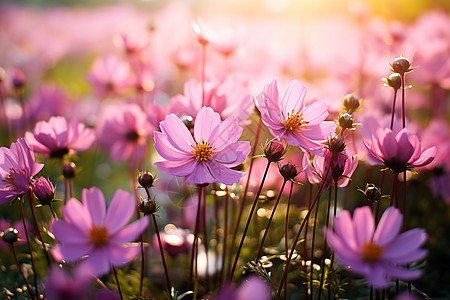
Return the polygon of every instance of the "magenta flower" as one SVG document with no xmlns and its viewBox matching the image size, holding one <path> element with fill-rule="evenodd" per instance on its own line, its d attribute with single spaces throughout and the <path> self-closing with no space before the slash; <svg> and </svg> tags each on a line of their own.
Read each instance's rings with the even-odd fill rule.
<svg viewBox="0 0 450 300">
<path fill-rule="evenodd" d="M 98 144 L 102 147 L 109 150 L 111 158 L 115 161 L 130 160 L 134 166 L 146 155 L 147 141 L 147 137 L 152 133 L 153 128 L 148 121 L 146 115 L 138 105 L 134 104 L 118 104 L 105 107 L 102 111 L 96 130 Z"/>
<path fill-rule="evenodd" d="M 334 250 L 342 265 L 350 266 L 350 270 L 365 277 L 369 284 L 375 288 L 381 288 L 386 287 L 391 279 L 412 280 L 417 279 L 421 274 L 420 270 L 405 269 L 400 266 L 422 259 L 426 256 L 427 251 L 419 248 L 427 239 L 427 234 L 423 229 L 417 228 L 399 234 L 403 218 L 399 210 L 390 206 L 384 213 L 376 229 L 375 222 L 370 207 L 364 207 L 356 208 L 352 220 L 349 212 L 345 209 L 334 221 L 334 231 L 324 227 L 330 247 Z"/>
<path fill-rule="evenodd" d="M 53 200 L 54 200 L 55 196 L 55 189 L 52 183 L 49 179 L 47 179 L 44 177 L 40 177 L 32 182 L 32 190 L 38 201 L 41 205 L 50 205 Z"/>
<path fill-rule="evenodd" d="M 92 129 L 86 128 L 84 124 L 80 123 L 75 119 L 69 122 L 64 117 L 59 116 L 55 117 L 51 117 L 48 122 L 44 121 L 38 122 L 35 126 L 33 133 L 27 131 L 25 137 L 33 151 L 41 154 L 47 157 L 61 159 L 67 154 L 74 154 L 87 149 L 92 145 L 95 139 L 94 133 Z"/>
<path fill-rule="evenodd" d="M 144 231 L 148 224 L 148 218 L 144 217 L 127 226 L 125 226 L 133 216 L 136 204 L 134 197 L 127 192 L 120 190 L 116 191 L 107 210 L 103 194 L 96 186 L 82 191 L 82 203 L 72 197 L 62 209 L 65 221 L 57 220 L 53 223 L 52 231 L 56 239 L 60 244 L 56 246 L 52 252 L 55 258 L 60 261 L 75 262 L 86 256 L 79 267 L 95 275 L 106 274 L 109 270 L 111 265 L 120 267 L 131 261 L 139 252 L 140 246 L 129 244 Z"/>
<path fill-rule="evenodd" d="M 35 162 L 34 153 L 30 148 L 28 144 L 24 138 L 20 138 L 15 142 L 11 144 L 10 148 L 0 147 L 0 204 L 6 203 L 12 200 L 16 197 L 25 194 L 29 189 L 32 177 L 38 173 L 42 169 L 44 165 Z"/>
<path fill-rule="evenodd" d="M 396 173 L 400 173 L 409 170 L 427 165 L 432 162 L 436 154 L 436 147 L 434 146 L 424 150 L 423 149 L 417 136 L 408 133 L 406 129 L 402 129 L 396 136 L 389 128 L 378 128 L 370 144 L 365 144 L 370 154 L 379 162 Z"/>
<path fill-rule="evenodd" d="M 232 116 L 221 122 L 220 115 L 208 107 L 203 107 L 196 116 L 194 127 L 194 138 L 181 120 L 173 114 L 166 116 L 165 120 L 160 123 L 161 132 L 155 132 L 154 136 L 155 142 L 155 149 L 166 160 L 154 163 L 160 170 L 176 176 L 185 177 L 187 181 L 193 184 L 201 184 L 219 182 L 229 185 L 236 183 L 243 175 L 244 173 L 230 169 L 242 163 L 249 153 L 251 149 L 249 142 L 237 141 L 241 135 L 243 129 L 238 124 L 236 119 Z"/>
<path fill-rule="evenodd" d="M 305 106 L 304 101 L 307 90 L 301 83 L 295 80 L 292 80 L 283 98 L 279 98 L 277 85 L 277 81 L 273 80 L 271 83 L 265 86 L 261 97 L 255 100 L 256 105 L 261 114 L 262 120 L 269 130 L 272 135 L 286 141 L 289 145 L 298 146 L 317 155 L 322 155 L 323 144 L 329 136 L 334 135 L 336 124 L 330 121 L 324 121 L 328 114 L 327 107 L 324 102 L 317 101 Z"/>
</svg>

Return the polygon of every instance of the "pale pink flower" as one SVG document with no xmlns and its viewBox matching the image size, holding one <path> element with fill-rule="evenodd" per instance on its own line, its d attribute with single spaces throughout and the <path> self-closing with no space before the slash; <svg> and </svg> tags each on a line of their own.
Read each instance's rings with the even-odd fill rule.
<svg viewBox="0 0 450 300">
<path fill-rule="evenodd" d="M 25 194 L 30 187 L 32 177 L 38 173 L 42 169 L 44 165 L 35 162 L 34 153 L 30 148 L 28 144 L 24 138 L 21 138 L 11 144 L 10 148 L 0 147 L 0 204 L 6 203 L 21 195 Z"/>
<path fill-rule="evenodd" d="M 72 197 L 62 209 L 65 221 L 57 220 L 53 223 L 52 232 L 60 243 L 53 250 L 54 258 L 60 261 L 75 262 L 86 256 L 82 262 L 80 268 L 94 275 L 106 274 L 110 269 L 111 265 L 120 267 L 128 263 L 139 253 L 140 247 L 129 243 L 134 240 L 144 231 L 148 224 L 148 218 L 144 217 L 126 226 L 134 214 L 136 203 L 134 198 L 130 193 L 120 190 L 116 191 L 107 210 L 103 193 L 96 187 L 82 190 L 82 203 Z"/>
<path fill-rule="evenodd" d="M 134 104 L 118 104 L 107 106 L 102 111 L 96 129 L 97 143 L 102 147 L 109 150 L 111 158 L 115 161 L 130 160 L 133 165 L 135 165 L 146 156 L 147 139 L 151 134 L 153 128 L 148 121 L 146 115 L 138 105 Z"/>
<path fill-rule="evenodd" d="M 419 167 L 425 166 L 432 162 L 436 154 L 437 150 L 435 146 L 429 148 L 424 151 L 421 145 L 419 139 L 416 135 L 409 134 L 406 128 L 401 130 L 396 136 L 389 128 L 379 128 L 372 137 L 372 141 L 367 143 L 365 145 L 369 152 L 379 163 L 383 164 L 394 172 L 399 173 Z"/>
<path fill-rule="evenodd" d="M 323 144 L 327 138 L 334 134 L 336 123 L 329 121 L 324 121 L 328 114 L 327 107 L 324 102 L 317 101 L 305 106 L 304 101 L 307 90 L 300 82 L 293 80 L 290 84 L 283 98 L 279 97 L 277 85 L 277 81 L 273 80 L 271 83 L 265 86 L 262 95 L 255 100 L 255 104 L 261 113 L 261 117 L 264 123 L 268 128 L 272 135 L 286 141 L 289 144 L 293 146 L 299 146 L 305 150 L 318 155 L 322 155 Z"/>
<path fill-rule="evenodd" d="M 390 206 L 384 213 L 375 229 L 375 222 L 370 207 L 364 207 L 356 208 L 352 219 L 349 212 L 345 209 L 334 221 L 334 232 L 328 228 L 324 228 L 329 245 L 334 251 L 342 264 L 350 267 L 350 270 L 365 277 L 369 284 L 375 288 L 385 288 L 391 279 L 412 280 L 417 279 L 421 274 L 420 270 L 405 269 L 400 266 L 425 258 L 427 251 L 419 248 L 427 239 L 427 234 L 423 229 L 417 228 L 399 234 L 403 218 L 399 210 Z"/>
<path fill-rule="evenodd" d="M 194 130 L 194 138 L 191 134 L 188 129 L 180 119 L 173 114 L 166 116 L 165 120 L 160 123 L 161 132 L 154 132 L 155 145 L 155 149 L 165 160 L 155 163 L 159 170 L 163 171 L 175 176 L 186 177 L 187 181 L 193 184 L 203 184 L 216 182 L 220 182 L 229 185 L 236 183 L 243 175 L 243 173 L 230 169 L 242 163 L 249 153 L 251 149 L 249 142 L 237 141 L 241 135 L 243 129 L 238 124 L 237 120 L 232 116 L 221 122 L 220 115 L 208 107 L 203 107 L 198 113 L 195 119 Z"/>
<path fill-rule="evenodd" d="M 108 55 L 95 60 L 92 66 L 91 71 L 88 75 L 87 79 L 92 84 L 97 95 L 101 97 L 120 95 L 133 84 L 134 80 L 128 64 L 116 56 L 112 55 Z"/>
<path fill-rule="evenodd" d="M 76 119 L 72 119 L 69 124 L 66 118 L 59 116 L 55 117 L 51 117 L 48 121 L 41 121 L 36 124 L 32 133 L 30 132 L 26 132 L 25 136 L 33 151 L 41 154 L 47 157 L 62 159 L 67 154 L 75 154 L 81 151 L 87 150 L 93 143 L 95 139 L 95 135 L 93 130 L 85 127 L 84 123 L 79 123 Z"/>
</svg>

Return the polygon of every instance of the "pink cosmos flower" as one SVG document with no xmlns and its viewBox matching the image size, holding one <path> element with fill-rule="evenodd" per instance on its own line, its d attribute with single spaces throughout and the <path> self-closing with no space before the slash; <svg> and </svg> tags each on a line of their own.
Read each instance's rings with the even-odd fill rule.
<svg viewBox="0 0 450 300">
<path fill-rule="evenodd" d="M 116 191 L 107 210 L 103 193 L 96 187 L 82 190 L 82 203 L 72 197 L 62 209 L 65 221 L 57 220 L 53 223 L 52 232 L 59 243 L 52 252 L 55 258 L 60 261 L 74 262 L 79 260 L 83 257 L 87 256 L 82 262 L 80 268 L 94 275 L 107 274 L 111 265 L 120 267 L 131 261 L 139 252 L 139 246 L 129 244 L 144 231 L 148 224 L 148 218 L 144 217 L 125 227 L 135 212 L 135 199 L 130 193 L 120 190 Z"/>
<path fill-rule="evenodd" d="M 115 161 L 130 160 L 133 165 L 136 165 L 146 154 L 147 137 L 151 134 L 153 128 L 148 121 L 146 115 L 138 105 L 134 104 L 118 104 L 105 107 L 102 111 L 97 125 L 96 132 L 98 144 L 102 147 L 109 150 L 111 158 Z"/>
<path fill-rule="evenodd" d="M 329 188 L 332 183 L 336 183 L 338 187 L 343 187 L 347 186 L 357 166 L 357 155 L 350 156 L 345 150 L 343 152 L 332 154 L 326 147 L 323 150 L 324 156 L 316 156 L 313 158 L 312 165 L 309 161 L 309 156 L 306 152 L 303 157 L 303 164 L 305 168 L 305 172 L 310 183 L 313 184 L 317 184 L 324 180 L 325 182 L 324 187 Z"/>
<path fill-rule="evenodd" d="M 112 55 L 108 55 L 95 60 L 87 79 L 92 84 L 97 95 L 101 97 L 120 95 L 129 87 L 134 83 L 128 64 L 116 56 Z"/>
<path fill-rule="evenodd" d="M 93 130 L 85 127 L 84 123 L 79 123 L 75 118 L 69 123 L 64 117 L 59 116 L 55 117 L 51 117 L 48 122 L 44 121 L 38 122 L 35 126 L 33 132 L 26 132 L 25 137 L 33 151 L 41 154 L 47 157 L 61 159 L 67 154 L 75 154 L 81 151 L 87 150 L 93 144 L 95 137 Z"/>
<path fill-rule="evenodd" d="M 30 148 L 28 144 L 24 138 L 20 138 L 15 142 L 11 144 L 10 148 L 0 147 L 0 204 L 6 203 L 12 200 L 17 196 L 25 194 L 28 190 L 33 176 L 37 174 L 42 169 L 44 165 L 35 162 L 34 153 Z"/>
<path fill-rule="evenodd" d="M 166 116 L 165 120 L 160 123 L 161 132 L 154 132 L 155 148 L 157 152 L 166 160 L 154 163 L 160 170 L 176 176 L 186 177 L 187 181 L 193 184 L 201 184 L 219 182 L 229 185 L 236 183 L 244 174 L 228 168 L 237 166 L 245 160 L 251 149 L 249 142 L 237 141 L 242 133 L 242 127 L 238 126 L 237 120 L 232 116 L 221 122 L 219 114 L 215 112 L 209 107 L 203 107 L 198 113 L 195 120 L 193 137 L 187 128 L 181 120 L 173 114 Z"/>
<path fill-rule="evenodd" d="M 396 136 L 389 128 L 379 128 L 376 132 L 372 139 L 371 143 L 365 144 L 370 154 L 379 162 L 396 173 L 400 173 L 404 171 L 427 165 L 433 161 L 437 150 L 435 146 L 429 148 L 424 151 L 421 145 L 419 139 L 416 135 L 409 134 L 406 128 L 401 130 Z"/>
<path fill-rule="evenodd" d="M 71 277 L 65 270 L 58 267 L 52 267 L 49 272 L 48 279 L 45 288 L 44 293 L 46 298 L 50 300 L 80 300 L 87 299 L 86 295 L 88 288 L 89 281 L 93 279 L 85 273 L 81 272 L 77 272 Z"/>
<path fill-rule="evenodd" d="M 236 289 L 229 285 L 225 285 L 218 293 L 212 300 L 226 300 L 230 299 L 241 300 L 268 300 L 272 298 L 271 291 L 269 284 L 263 279 L 255 275 L 251 275 L 240 286 L 240 287 Z"/>
<path fill-rule="evenodd" d="M 334 133 L 336 126 L 333 121 L 324 121 L 328 114 L 327 107 L 324 102 L 317 101 L 305 106 L 304 101 L 307 90 L 300 82 L 293 80 L 288 87 L 283 99 L 279 98 L 277 85 L 277 81 L 273 80 L 271 83 L 265 86 L 262 95 L 255 100 L 256 105 L 261 114 L 262 119 L 272 135 L 286 141 L 289 145 L 298 146 L 317 155 L 322 155 L 323 142 Z"/>
<path fill-rule="evenodd" d="M 420 270 L 405 269 L 400 266 L 422 259 L 426 256 L 427 251 L 419 248 L 427 239 L 427 234 L 423 229 L 417 228 L 399 234 L 403 218 L 399 210 L 390 206 L 384 213 L 375 229 L 375 223 L 370 207 L 364 207 L 356 208 L 352 220 L 349 212 L 345 209 L 334 221 L 334 231 L 324 227 L 327 237 L 328 243 L 334 251 L 342 264 L 350 267 L 350 270 L 365 277 L 370 285 L 376 288 L 386 287 L 391 279 L 412 280 L 417 279 L 421 274 Z"/>
</svg>

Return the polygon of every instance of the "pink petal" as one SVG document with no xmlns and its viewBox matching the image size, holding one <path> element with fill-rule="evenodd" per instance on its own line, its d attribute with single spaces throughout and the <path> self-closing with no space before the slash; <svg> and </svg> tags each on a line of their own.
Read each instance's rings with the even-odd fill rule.
<svg viewBox="0 0 450 300">
<path fill-rule="evenodd" d="M 368 206 L 363 206 L 365 207 L 360 207 L 355 209 L 353 216 L 353 224 L 355 231 L 356 241 L 360 249 L 366 241 L 371 241 L 374 233 L 375 225 L 373 217 L 372 212 Z"/>
<path fill-rule="evenodd" d="M 73 262 L 78 260 L 84 256 L 90 254 L 94 247 L 91 243 L 75 244 L 67 243 L 63 243 L 59 245 L 58 250 L 63 260 L 67 261 L 68 262 Z"/>
<path fill-rule="evenodd" d="M 158 132 L 154 132 L 154 139 L 155 143 L 154 146 L 159 155 L 164 158 L 168 160 L 174 161 L 185 160 L 195 155 L 188 149 L 181 151 L 173 146 L 168 140 L 166 135 L 162 133 Z M 190 147 L 191 151 L 194 148 Z"/>
<path fill-rule="evenodd" d="M 119 189 L 115 193 L 108 208 L 105 219 L 104 224 L 109 230 L 110 237 L 115 234 L 115 233 L 128 223 L 132 216 L 135 210 L 136 204 L 134 197 L 127 192 Z"/>
<path fill-rule="evenodd" d="M 387 265 L 383 267 L 390 277 L 397 279 L 406 280 L 414 280 L 418 278 L 422 275 L 422 271 L 420 270 L 416 270 L 406 269 L 398 267 L 391 265 Z"/>
<path fill-rule="evenodd" d="M 402 162 L 406 162 L 410 159 L 414 152 L 414 148 L 410 141 L 407 131 L 403 129 L 396 135 L 396 139 L 398 144 L 398 148 L 399 150 L 396 156 L 396 160 Z"/>
<path fill-rule="evenodd" d="M 202 162 L 201 163 L 197 162 L 194 169 L 192 173 L 187 176 L 186 175 L 186 179 L 189 183 L 194 184 L 201 184 L 217 182 L 216 181 L 211 174 L 210 171 L 207 167 L 206 163 Z"/>
<path fill-rule="evenodd" d="M 109 272 L 110 268 L 110 264 L 108 260 L 108 257 L 104 254 L 104 250 L 100 248 L 92 252 L 81 264 L 79 268 L 83 269 L 86 273 L 91 274 L 95 276 L 103 275 Z"/>
<path fill-rule="evenodd" d="M 155 162 L 154 164 L 159 170 L 175 176 L 179 176 L 182 177 L 187 176 L 193 173 L 197 165 L 197 161 L 193 158 L 189 158 L 189 159 L 182 161 L 168 161 L 170 160 Z"/>
<path fill-rule="evenodd" d="M 330 229 L 326 228 L 323 229 L 326 233 L 327 238 L 327 242 L 342 262 L 347 265 L 352 265 L 352 262 L 356 260 L 358 256 L 357 253 L 354 252 L 352 248 L 349 248 L 347 242 L 341 237 L 333 233 Z"/>
<path fill-rule="evenodd" d="M 215 151 L 221 151 L 225 147 L 230 144 L 236 142 L 242 134 L 243 128 L 239 126 L 237 120 L 232 116 L 231 116 L 215 127 L 213 134 L 214 138 L 209 140 L 211 146 L 217 150 Z"/>
<path fill-rule="evenodd" d="M 307 91 L 306 87 L 303 86 L 303 84 L 296 80 L 292 80 L 287 89 L 283 97 L 282 104 L 282 111 L 286 119 L 287 117 L 287 113 L 298 112 L 303 108 L 304 101 Z"/>
<path fill-rule="evenodd" d="M 103 254 L 109 262 L 113 265 L 117 267 L 120 267 L 128 263 L 132 260 L 139 254 L 140 250 L 140 246 L 138 245 L 125 247 L 117 245 L 108 245 L 110 246 L 104 248 L 103 250 Z"/>
<path fill-rule="evenodd" d="M 209 141 L 215 139 L 215 136 L 211 136 L 215 128 L 219 125 L 221 120 L 219 114 L 213 111 L 213 109 L 209 107 L 202 107 L 198 113 L 195 119 L 194 128 L 194 137 L 197 142 L 201 142 L 202 140 Z"/>
<path fill-rule="evenodd" d="M 425 242 L 427 238 L 427 234 L 423 229 L 419 228 L 415 228 L 401 234 L 394 240 L 385 246 L 385 251 L 382 256 L 387 259 L 392 259 L 406 257 L 409 253 L 413 252 L 421 246 Z"/>
<path fill-rule="evenodd" d="M 384 246 L 390 243 L 399 233 L 403 218 L 399 210 L 394 207 L 388 207 L 383 214 L 380 220 L 373 238 L 373 240 L 376 244 L 380 246 Z"/>
<path fill-rule="evenodd" d="M 134 240 L 145 230 L 149 223 L 149 216 L 145 216 L 134 222 L 122 229 L 118 231 L 110 236 L 110 241 L 118 244 L 131 242 Z"/>
<path fill-rule="evenodd" d="M 328 109 L 326 103 L 321 101 L 315 101 L 307 106 L 301 111 L 303 115 L 304 120 L 309 122 L 308 125 L 310 126 L 319 124 L 327 118 L 328 114 Z"/>
<path fill-rule="evenodd" d="M 383 157 L 386 160 L 391 160 L 396 157 L 397 153 L 397 142 L 394 135 L 391 130 L 387 129 L 381 129 L 381 128 L 376 131 L 376 138 L 379 143 L 381 152 L 383 152 L 378 154 Z"/>
<path fill-rule="evenodd" d="M 244 176 L 246 174 L 245 173 L 230 169 L 226 167 L 221 164 L 214 161 L 210 161 L 208 164 L 209 169 L 215 179 L 215 182 L 219 182 L 227 185 L 231 185 L 238 182 L 240 178 Z"/>
<path fill-rule="evenodd" d="M 89 189 L 82 189 L 82 197 L 83 203 L 90 215 L 92 220 L 93 225 L 103 224 L 104 219 L 106 214 L 106 208 L 105 199 L 103 194 L 97 187 L 93 187 Z"/>
<path fill-rule="evenodd" d="M 176 148 L 181 151 L 189 151 L 195 143 L 189 131 L 183 122 L 174 114 L 170 114 L 165 117 L 165 120 L 160 123 L 160 127 L 162 132 L 167 135 L 167 137 L 172 146 Z"/>
<path fill-rule="evenodd" d="M 437 150 L 436 146 L 432 146 L 434 147 L 431 147 L 422 152 L 422 153 L 420 156 L 412 165 L 416 167 L 426 166 L 427 165 L 433 161 L 436 155 Z"/>
<path fill-rule="evenodd" d="M 387 278 L 385 269 L 383 267 L 376 265 L 374 265 L 369 272 L 366 273 L 365 276 L 368 281 L 369 285 L 377 289 L 380 289 L 388 286 L 389 282 L 389 278 Z"/>
<path fill-rule="evenodd" d="M 81 244 L 89 242 L 86 231 L 81 231 L 76 227 L 61 220 L 57 220 L 52 223 L 52 231 L 57 241 L 64 243 L 68 243 L 75 244 L 79 243 Z"/>
<path fill-rule="evenodd" d="M 212 155 L 212 159 L 228 167 L 233 167 L 243 162 L 251 151 L 251 148 L 249 142 L 240 141 L 227 146 L 222 150 Z"/>
<path fill-rule="evenodd" d="M 346 248 L 351 249 L 357 253 L 359 248 L 356 239 L 355 230 L 353 226 L 353 222 L 351 218 L 350 214 L 347 210 L 343 210 L 338 217 L 334 219 L 333 227 L 336 233 L 342 241 Z"/>
<path fill-rule="evenodd" d="M 81 204 L 76 198 L 69 199 L 64 207 L 62 207 L 62 211 L 65 218 L 70 224 L 78 228 L 82 232 L 88 232 L 92 226 L 92 222 L 91 217 L 86 207 Z"/>
</svg>

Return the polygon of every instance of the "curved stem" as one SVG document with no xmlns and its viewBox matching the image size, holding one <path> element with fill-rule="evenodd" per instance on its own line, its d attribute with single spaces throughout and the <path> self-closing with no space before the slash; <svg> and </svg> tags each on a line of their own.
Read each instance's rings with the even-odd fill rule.
<svg viewBox="0 0 450 300">
<path fill-rule="evenodd" d="M 172 299 L 171 290 L 172 286 L 169 277 L 168 270 L 161 241 L 158 226 L 156 220 L 156 218 L 154 214 L 152 214 L 152 217 L 156 233 L 158 241 L 161 257 L 162 260 L 165 273 L 165 277 L 168 290 L 168 292 L 170 299 Z"/>
<path fill-rule="evenodd" d="M 240 253 L 246 234 L 251 220 L 258 201 L 258 199 L 262 190 L 270 165 L 271 161 L 268 161 L 259 189 L 256 195 L 248 217 L 240 243 L 238 249 L 229 278 L 232 279 L 234 274 L 234 273 Z"/>
<path fill-rule="evenodd" d="M 120 297 L 121 300 L 123 300 L 123 296 L 119 282 L 116 269 L 115 270 L 114 264 L 112 267 L 113 271 L 117 286 Z"/>
<path fill-rule="evenodd" d="M 23 224 L 27 242 L 28 247 L 31 261 L 35 286 L 37 297 L 38 299 L 39 297 L 39 293 L 38 289 L 37 276 L 33 255 L 28 231 L 28 229 L 26 223 L 26 221 L 24 215 L 22 200 L 22 197 L 19 197 L 19 201 L 22 219 Z"/>
<path fill-rule="evenodd" d="M 255 139 L 252 150 L 250 163 L 247 175 L 247 179 L 243 194 L 240 208 L 234 229 L 233 234 L 231 241 L 230 254 L 229 264 L 227 270 L 228 275 L 230 272 L 232 259 L 231 255 L 232 255 L 234 249 L 237 232 L 239 229 L 239 227 L 246 201 L 250 181 L 253 168 L 254 158 L 256 151 L 256 146 L 258 142 L 262 125 L 262 120 L 260 116 L 259 120 L 255 137 Z"/>
<path fill-rule="evenodd" d="M 264 243 L 266 237 L 271 223 L 277 207 L 279 202 L 281 198 L 281 196 L 287 181 L 285 179 L 284 181 L 281 188 L 271 213 L 270 217 L 263 235 L 258 251 L 256 257 L 254 261 L 257 263 L 258 263 L 261 253 Z"/>
<path fill-rule="evenodd" d="M 34 299 L 34 295 L 32 292 L 31 288 L 27 279 L 25 275 L 17 258 L 16 252 L 15 249 L 14 243 L 12 243 L 11 246 L 13 254 L 14 259 L 16 263 L 26 285 L 31 297 L 31 299 Z"/>
<path fill-rule="evenodd" d="M 54 219 L 57 220 L 57 218 L 54 210 L 51 203 L 50 202 L 49 207 L 50 209 Z"/>
</svg>

